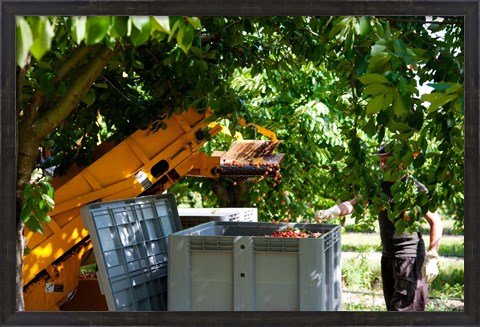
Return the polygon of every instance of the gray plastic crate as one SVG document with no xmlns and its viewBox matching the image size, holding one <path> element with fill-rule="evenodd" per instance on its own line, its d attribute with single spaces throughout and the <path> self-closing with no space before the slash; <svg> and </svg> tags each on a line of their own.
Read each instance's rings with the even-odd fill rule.
<svg viewBox="0 0 480 327">
<path fill-rule="evenodd" d="M 258 222 L 258 212 L 257 208 L 183 208 L 179 207 L 178 212 L 183 230 L 184 229 L 194 227 L 200 224 L 212 221 L 249 222 Z"/>
<path fill-rule="evenodd" d="M 169 248 L 168 311 L 334 311 L 341 309 L 341 232 L 340 225 L 279 223 L 231 222 L 210 222 L 172 234 L 169 238 Z M 283 238 L 271 237 L 272 232 L 286 228 L 288 226 L 323 233 L 319 238 Z"/>
<path fill-rule="evenodd" d="M 175 200 L 173 194 L 164 194 L 107 202 L 101 202 L 88 205 L 81 208 L 81 213 L 85 227 L 89 230 L 98 267 L 97 275 L 102 293 L 105 294 L 107 304 L 110 311 L 167 311 L 167 295 L 168 287 L 167 280 L 168 270 L 167 266 L 168 244 L 168 236 L 181 229 Z"/>
</svg>

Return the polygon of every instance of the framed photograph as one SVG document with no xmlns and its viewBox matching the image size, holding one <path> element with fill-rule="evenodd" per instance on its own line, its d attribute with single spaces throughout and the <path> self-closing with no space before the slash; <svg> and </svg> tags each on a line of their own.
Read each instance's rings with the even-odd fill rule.
<svg viewBox="0 0 480 327">
<path fill-rule="evenodd" d="M 0 191 L 0 322 L 2 326 L 212 326 L 382 326 L 480 326 L 479 299 L 480 285 L 477 281 L 480 270 L 480 252 L 477 238 L 480 231 L 480 223 L 476 213 L 480 211 L 479 186 L 480 138 L 479 121 L 480 94 L 479 85 L 480 77 L 479 64 L 480 0 L 451 1 L 437 0 L 399 0 L 335 0 L 259 1 L 251 0 L 239 1 L 197 0 L 118 1 L 112 0 L 85 1 L 63 0 L 53 1 L 43 0 L 0 0 L 0 168 L 2 179 Z M 16 282 L 19 274 L 16 270 L 17 215 L 18 211 L 16 200 L 17 178 L 18 138 L 16 105 L 17 101 L 17 75 L 16 36 L 18 32 L 16 20 L 20 16 L 192 16 L 200 17 L 213 16 L 311 16 L 396 16 L 421 17 L 450 16 L 463 17 L 464 31 L 464 168 L 465 172 L 464 185 L 464 310 L 459 312 L 407 312 L 321 311 L 143 311 L 134 312 L 92 311 L 79 312 L 69 311 L 16 311 Z M 50 288 L 55 291 L 55 284 Z"/>
</svg>

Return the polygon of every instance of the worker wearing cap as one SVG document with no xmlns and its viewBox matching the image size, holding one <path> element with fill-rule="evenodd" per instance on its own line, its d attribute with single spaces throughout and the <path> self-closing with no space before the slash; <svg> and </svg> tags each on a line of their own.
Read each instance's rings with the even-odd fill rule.
<svg viewBox="0 0 480 327">
<path fill-rule="evenodd" d="M 428 250 L 425 254 L 425 245 L 420 232 L 409 233 L 406 229 L 400 236 L 396 230 L 394 223 L 388 217 L 387 210 L 382 210 L 379 214 L 379 221 L 382 250 L 381 267 L 383 290 L 387 311 L 424 311 L 428 295 L 428 284 L 438 275 L 438 248 L 443 229 L 440 217 L 437 213 L 427 212 L 425 217 L 430 226 L 430 240 Z M 327 210 L 321 210 L 317 212 L 315 220 L 319 223 L 328 219 L 351 214 L 354 210 L 355 199 L 335 205 Z M 389 146 L 384 143 L 376 155 L 380 158 L 380 165 L 383 172 L 386 168 L 386 162 L 391 153 L 385 150 Z M 390 188 L 394 181 L 382 181 L 381 186 L 393 206 L 393 200 Z M 414 179 L 415 184 L 419 192 L 427 192 L 426 186 Z"/>
</svg>

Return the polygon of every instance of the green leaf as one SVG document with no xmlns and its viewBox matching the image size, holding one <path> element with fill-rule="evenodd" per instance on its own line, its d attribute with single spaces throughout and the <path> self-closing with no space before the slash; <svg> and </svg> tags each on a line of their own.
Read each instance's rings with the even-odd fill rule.
<svg viewBox="0 0 480 327">
<path fill-rule="evenodd" d="M 132 60 L 134 61 L 132 62 L 134 67 L 141 69 L 144 69 L 145 67 L 144 63 L 140 61 L 136 60 Z"/>
<path fill-rule="evenodd" d="M 384 34 L 383 36 L 386 41 L 391 41 L 392 31 L 391 33 L 390 25 L 388 21 L 384 21 L 380 23 L 383 25 Z"/>
<path fill-rule="evenodd" d="M 370 17 L 365 16 L 361 16 L 359 21 L 360 27 L 360 35 L 363 37 L 368 36 L 371 30 L 370 21 Z"/>
<path fill-rule="evenodd" d="M 389 87 L 384 84 L 376 83 L 371 83 L 373 84 L 368 84 L 364 89 L 365 93 L 369 95 L 375 96 L 377 95 L 386 93 L 389 89 Z"/>
<path fill-rule="evenodd" d="M 383 143 L 383 141 L 385 134 L 385 130 L 386 130 L 385 126 L 382 126 L 382 124 L 377 134 L 377 141 L 379 144 Z M 383 111 L 378 115 L 376 116 L 379 116 Z"/>
<path fill-rule="evenodd" d="M 434 89 L 434 90 L 443 92 L 452 87 L 453 84 L 451 83 L 427 83 L 426 85 Z"/>
<path fill-rule="evenodd" d="M 38 63 L 37 61 L 37 66 L 42 69 L 47 70 L 53 70 L 52 66 L 50 64 L 43 61 L 39 61 Z"/>
<path fill-rule="evenodd" d="M 96 83 L 92 86 L 103 89 L 108 89 L 109 87 L 109 85 L 105 83 Z"/>
<path fill-rule="evenodd" d="M 367 71 L 372 72 L 379 71 L 383 71 L 387 68 L 387 64 L 389 64 L 391 60 L 391 55 L 388 53 L 380 53 L 370 58 L 368 66 Z"/>
<path fill-rule="evenodd" d="M 386 45 L 377 43 L 378 44 L 373 45 L 371 51 L 371 56 L 374 57 L 378 55 L 382 55 L 386 54 L 386 50 L 388 49 Z"/>
<path fill-rule="evenodd" d="M 95 103 L 96 99 L 96 94 L 95 89 L 91 88 L 88 92 L 84 97 L 82 100 L 87 106 L 90 106 Z"/>
<path fill-rule="evenodd" d="M 392 180 L 391 175 L 391 171 L 389 170 L 387 170 L 383 172 L 383 179 L 387 181 L 391 181 Z"/>
<path fill-rule="evenodd" d="M 415 59 L 412 57 L 416 55 L 413 52 L 409 50 L 405 43 L 400 39 L 396 39 L 393 43 L 394 52 L 405 61 L 406 64 L 413 64 Z"/>
<path fill-rule="evenodd" d="M 170 55 L 170 57 L 165 58 L 162 62 L 164 66 L 170 65 L 174 63 L 174 57 L 173 59 Z"/>
<path fill-rule="evenodd" d="M 189 49 L 191 46 L 193 39 L 194 35 L 194 31 L 192 27 L 190 26 L 186 26 L 183 28 L 178 29 L 177 38 L 178 43 L 182 50 L 186 53 L 188 53 Z"/>
<path fill-rule="evenodd" d="M 212 60 L 216 58 L 217 54 L 217 51 L 213 50 L 212 51 L 205 53 L 204 52 L 204 57 L 208 59 L 212 59 Z M 284 62 L 283 60 L 282 63 Z"/>
<path fill-rule="evenodd" d="M 86 26 L 85 41 L 86 45 L 91 45 L 99 43 L 103 40 L 107 33 L 110 26 L 111 18 L 110 16 L 88 16 Z"/>
<path fill-rule="evenodd" d="M 395 97 L 393 104 L 393 107 L 395 115 L 399 117 L 403 115 L 403 114 L 407 112 L 406 107 L 405 109 L 404 103 L 402 98 L 398 92 L 396 92 Z"/>
<path fill-rule="evenodd" d="M 35 216 L 40 222 L 49 223 L 51 222 L 51 217 L 48 215 L 49 214 L 42 211 L 39 211 L 39 214 L 36 214 Z"/>
<path fill-rule="evenodd" d="M 384 94 L 384 97 L 383 108 L 387 108 L 388 107 L 392 104 L 393 100 L 393 93 L 390 89 L 389 91 Z"/>
<path fill-rule="evenodd" d="M 449 88 L 445 91 L 445 94 L 449 94 L 456 93 L 460 91 L 463 95 L 463 85 L 461 84 L 455 83 Z"/>
<path fill-rule="evenodd" d="M 153 16 L 153 22 L 152 20 L 153 27 L 154 29 L 165 33 L 170 34 L 170 21 L 168 16 Z"/>
<path fill-rule="evenodd" d="M 30 202 L 27 201 L 27 202 L 23 208 L 22 209 L 20 213 L 20 217 L 23 222 L 25 222 L 29 220 L 32 215 L 32 211 L 31 207 Z"/>
<path fill-rule="evenodd" d="M 132 25 L 132 29 L 130 37 L 132 41 L 132 43 L 135 47 L 144 44 L 149 39 L 152 25 L 151 26 L 151 21 L 149 17 L 145 16 L 131 16 Z"/>
<path fill-rule="evenodd" d="M 366 111 L 367 115 L 369 115 L 377 113 L 384 108 L 384 95 L 382 94 L 371 99 L 367 105 Z"/>
<path fill-rule="evenodd" d="M 169 35 L 168 42 L 170 42 L 178 28 L 185 25 L 184 24 L 181 19 L 177 19 L 168 33 Z M 178 40 L 178 37 L 177 38 Z"/>
<path fill-rule="evenodd" d="M 37 169 L 34 169 L 31 175 L 31 181 L 36 181 L 40 180 L 43 176 L 43 173 L 41 169 L 39 168 L 35 168 Z"/>
<path fill-rule="evenodd" d="M 29 25 L 25 19 L 21 16 L 17 16 L 16 19 L 16 64 L 22 68 L 26 65 L 29 52 L 31 47 L 33 43 L 33 37 L 32 32 Z"/>
<path fill-rule="evenodd" d="M 463 92 L 463 84 L 455 83 L 428 83 L 427 85 L 434 89 L 436 91 L 445 92 L 445 94 L 450 94 L 460 92 L 458 91 Z"/>
<path fill-rule="evenodd" d="M 447 95 L 443 93 L 432 93 L 428 94 L 424 94 L 420 97 L 422 101 L 430 102 L 430 106 L 428 109 L 429 112 L 432 112 L 451 101 L 457 99 L 458 95 Z"/>
<path fill-rule="evenodd" d="M 55 76 L 53 72 L 48 72 L 41 76 L 39 80 L 39 84 L 40 88 L 44 94 L 45 93 L 48 96 L 53 96 L 53 95 L 55 91 Z"/>
<path fill-rule="evenodd" d="M 33 232 L 38 232 L 43 235 L 44 233 L 44 231 L 40 223 L 35 219 L 30 219 L 26 221 L 25 224 L 28 228 L 29 229 Z"/>
<path fill-rule="evenodd" d="M 423 153 L 419 153 L 421 154 L 416 158 L 413 161 L 413 167 L 417 169 L 418 169 L 422 167 L 426 160 L 425 155 L 424 157 Z"/>
<path fill-rule="evenodd" d="M 208 66 L 207 62 L 206 62 L 203 60 L 198 60 L 197 62 L 199 66 L 203 71 L 207 71 L 208 70 Z"/>
<path fill-rule="evenodd" d="M 348 33 L 346 38 L 344 48 L 345 54 L 347 58 L 351 58 L 354 50 L 355 36 L 355 34 L 353 33 Z"/>
<path fill-rule="evenodd" d="M 389 80 L 382 75 L 380 74 L 373 73 L 371 74 L 366 74 L 360 77 L 359 78 L 360 82 L 361 82 L 364 84 L 383 83 L 390 83 Z"/>
<path fill-rule="evenodd" d="M 47 51 L 50 50 L 52 40 L 55 34 L 54 31 L 54 26 L 50 22 L 48 18 L 43 16 L 36 17 L 32 17 L 32 21 L 33 43 L 30 50 L 33 56 L 39 61 Z"/>
<path fill-rule="evenodd" d="M 187 19 L 194 29 L 198 30 L 202 28 L 200 19 L 197 17 L 187 17 Z"/>
<path fill-rule="evenodd" d="M 145 25 L 151 25 L 150 18 L 151 17 L 145 16 L 131 16 L 130 18 L 133 25 L 135 27 L 139 30 L 143 30 Z"/>
<path fill-rule="evenodd" d="M 32 197 L 33 192 L 33 188 L 32 184 L 28 183 L 27 183 L 24 188 L 24 198 L 27 199 Z"/>
<path fill-rule="evenodd" d="M 72 35 L 73 39 L 76 43 L 78 45 L 84 40 L 86 33 L 86 27 L 87 17 L 85 16 L 74 16 L 76 17 L 72 17 Z"/>
<path fill-rule="evenodd" d="M 203 58 L 204 56 L 202 50 L 199 48 L 194 46 L 193 45 L 190 49 L 191 52 L 196 56 L 200 58 Z"/>
<path fill-rule="evenodd" d="M 369 137 L 373 137 L 376 133 L 376 129 L 375 118 L 371 118 L 368 122 L 363 129 L 365 132 Z"/>
<path fill-rule="evenodd" d="M 129 26 L 129 17 L 125 16 L 113 16 L 112 19 L 112 28 L 111 28 L 109 33 L 112 37 L 116 38 L 120 38 L 126 36 L 128 32 Z"/>
<path fill-rule="evenodd" d="M 54 195 L 54 189 L 52 185 L 48 182 L 44 181 L 43 180 L 40 184 L 45 194 L 46 194 L 51 198 L 53 199 Z"/>
<path fill-rule="evenodd" d="M 339 35 L 341 31 L 345 29 L 350 22 L 352 21 L 353 17 L 348 16 L 346 17 L 341 17 L 337 18 L 334 22 L 331 30 L 329 36 L 331 38 L 335 38 Z"/>
<path fill-rule="evenodd" d="M 42 206 L 46 206 L 45 205 L 42 200 L 38 206 L 33 205 L 32 207 L 33 211 L 33 215 L 36 220 L 46 223 L 49 223 L 51 220 L 50 216 L 45 211 L 40 208 L 40 204 L 42 204 Z"/>
<path fill-rule="evenodd" d="M 383 111 L 378 114 L 376 119 L 379 125 L 385 125 L 389 122 L 390 118 L 387 112 L 386 112 Z"/>
<path fill-rule="evenodd" d="M 42 194 L 42 199 L 43 199 L 45 204 L 49 211 L 52 211 L 54 209 L 55 205 L 55 203 L 53 199 L 46 194 Z"/>
<path fill-rule="evenodd" d="M 407 124 L 402 122 L 390 122 L 389 125 L 390 130 L 394 132 L 397 132 L 406 133 L 409 131 L 411 131 L 411 127 Z M 396 135 L 396 137 L 400 137 L 404 138 L 406 136 L 404 135 Z"/>
</svg>

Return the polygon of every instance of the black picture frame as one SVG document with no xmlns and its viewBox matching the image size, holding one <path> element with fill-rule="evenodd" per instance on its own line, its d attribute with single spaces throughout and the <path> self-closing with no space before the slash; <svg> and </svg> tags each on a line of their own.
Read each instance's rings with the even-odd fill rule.
<svg viewBox="0 0 480 327">
<path fill-rule="evenodd" d="M 478 326 L 480 321 L 480 295 L 479 243 L 476 236 L 480 233 L 480 220 L 476 217 L 480 209 L 480 175 L 478 165 L 480 161 L 479 142 L 479 17 L 480 13 L 479 0 L 454 1 L 432 0 L 381 1 L 375 0 L 327 0 L 265 1 L 245 0 L 241 1 L 217 0 L 164 0 L 118 1 L 111 0 L 83 1 L 65 0 L 45 1 L 0 0 L 0 66 L 0 168 L 1 176 L 0 203 L 0 323 L 4 326 L 177 326 L 189 325 L 196 326 L 270 326 L 294 325 L 313 326 L 343 325 L 348 326 Z M 15 312 L 15 183 L 16 178 L 15 57 L 15 19 L 16 15 L 50 15 L 54 16 L 83 15 L 193 15 L 197 16 L 214 15 L 264 16 L 277 15 L 388 15 L 423 16 L 442 15 L 463 16 L 465 20 L 465 205 L 465 301 L 464 312 L 424 312 L 420 313 L 366 312 L 134 312 L 127 313 L 107 312 Z"/>
</svg>

